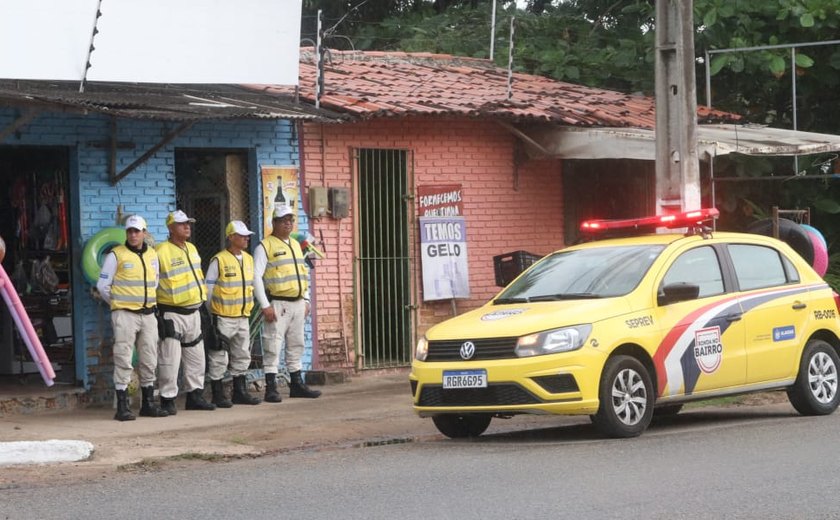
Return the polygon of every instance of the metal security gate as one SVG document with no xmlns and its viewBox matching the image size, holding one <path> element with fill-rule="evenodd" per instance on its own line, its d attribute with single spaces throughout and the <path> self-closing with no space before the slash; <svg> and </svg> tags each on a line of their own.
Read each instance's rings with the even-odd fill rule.
<svg viewBox="0 0 840 520">
<path fill-rule="evenodd" d="M 356 163 L 358 175 L 358 225 L 359 247 L 358 251 L 357 308 L 359 340 L 357 350 L 359 368 L 369 369 L 405 366 L 410 363 L 412 351 L 411 338 L 412 293 L 411 286 L 409 224 L 409 183 L 408 152 L 399 150 L 356 149 Z"/>
</svg>

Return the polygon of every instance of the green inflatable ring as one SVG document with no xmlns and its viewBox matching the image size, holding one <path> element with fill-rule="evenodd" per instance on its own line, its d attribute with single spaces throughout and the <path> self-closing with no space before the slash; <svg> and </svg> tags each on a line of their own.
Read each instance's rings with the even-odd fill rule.
<svg viewBox="0 0 840 520">
<path fill-rule="evenodd" d="M 105 256 L 113 247 L 124 243 L 126 239 L 125 230 L 120 227 L 110 227 L 102 230 L 97 233 L 87 241 L 82 253 L 82 266 L 85 279 L 91 284 L 95 284 L 98 279 Z"/>
</svg>

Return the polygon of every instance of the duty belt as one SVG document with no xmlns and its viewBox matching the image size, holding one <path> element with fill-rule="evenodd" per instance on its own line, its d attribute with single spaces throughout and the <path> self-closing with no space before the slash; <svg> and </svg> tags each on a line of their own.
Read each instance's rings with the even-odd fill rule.
<svg viewBox="0 0 840 520">
<path fill-rule="evenodd" d="M 134 313 L 138 314 L 147 315 L 152 314 L 156 312 L 156 307 L 144 307 L 140 309 L 122 309 Z"/>
<path fill-rule="evenodd" d="M 189 308 L 173 306 L 165 305 L 160 304 L 158 307 L 161 313 L 169 312 L 176 313 L 182 315 L 189 315 L 197 311 L 200 307 Z"/>
<path fill-rule="evenodd" d="M 302 296 L 295 297 L 277 296 L 273 295 L 269 295 L 268 298 L 273 301 L 273 300 L 284 301 L 292 302 L 297 301 L 302 299 Z"/>
</svg>

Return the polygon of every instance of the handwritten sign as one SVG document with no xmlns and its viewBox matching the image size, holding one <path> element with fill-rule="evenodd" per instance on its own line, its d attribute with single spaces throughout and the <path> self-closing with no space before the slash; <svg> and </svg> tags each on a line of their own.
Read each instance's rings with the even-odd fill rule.
<svg viewBox="0 0 840 520">
<path fill-rule="evenodd" d="M 421 257 L 422 262 L 423 296 L 424 301 L 428 301 L 457 298 L 466 298 L 470 297 L 466 228 L 464 217 L 420 217 Z"/>
<path fill-rule="evenodd" d="M 463 207 L 462 186 L 459 184 L 448 184 L 446 185 L 431 185 L 418 187 L 418 216 L 463 216 Z"/>
</svg>

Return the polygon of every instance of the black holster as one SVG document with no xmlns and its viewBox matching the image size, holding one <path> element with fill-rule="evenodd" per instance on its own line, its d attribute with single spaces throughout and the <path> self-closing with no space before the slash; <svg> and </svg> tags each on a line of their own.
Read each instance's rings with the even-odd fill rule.
<svg viewBox="0 0 840 520">
<path fill-rule="evenodd" d="M 182 339 L 181 334 L 177 333 L 173 321 L 164 319 L 163 312 L 158 312 L 156 315 L 159 339 L 164 340 L 170 338 L 180 340 Z"/>
<path fill-rule="evenodd" d="M 214 321 L 208 309 L 203 305 L 199 308 L 199 312 L 201 320 L 201 333 L 198 338 L 189 344 L 182 343 L 182 347 L 193 346 L 203 339 L 205 348 L 207 350 L 221 350 Z"/>
</svg>

